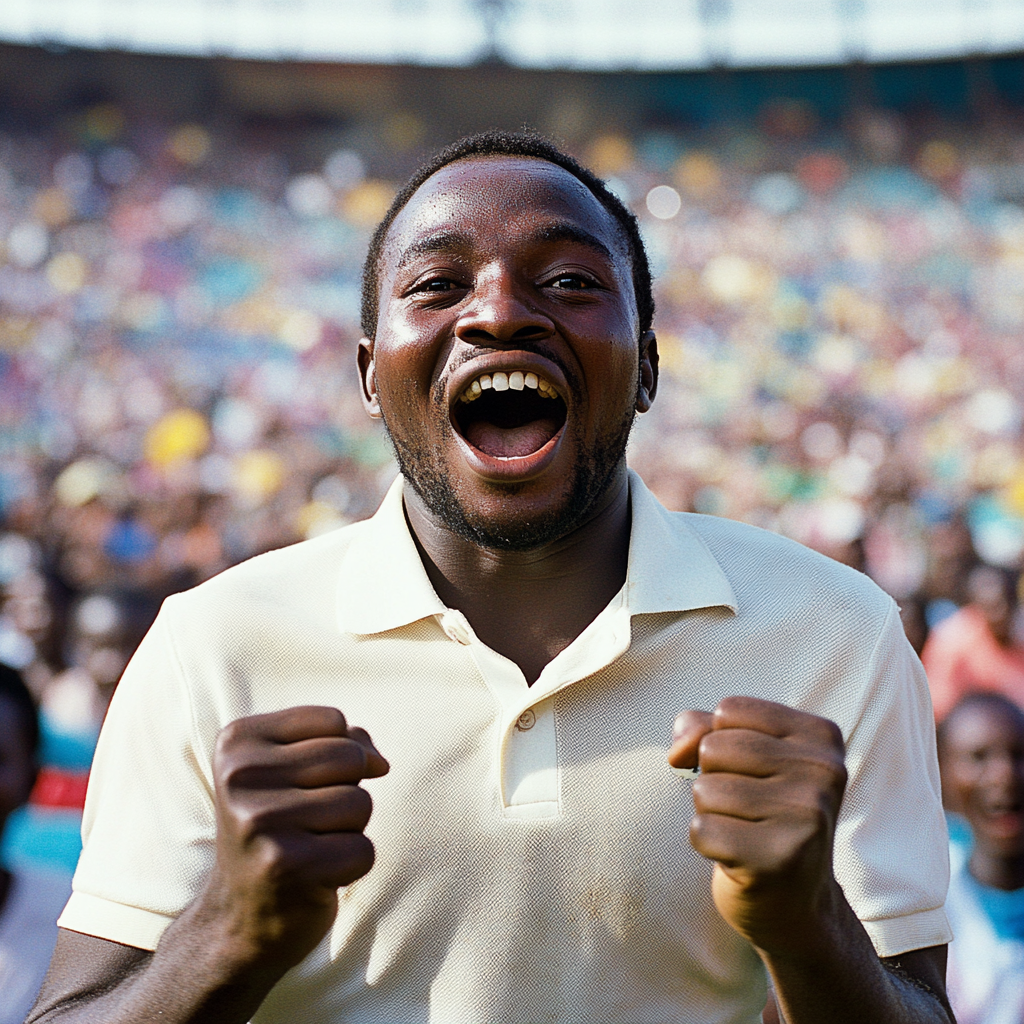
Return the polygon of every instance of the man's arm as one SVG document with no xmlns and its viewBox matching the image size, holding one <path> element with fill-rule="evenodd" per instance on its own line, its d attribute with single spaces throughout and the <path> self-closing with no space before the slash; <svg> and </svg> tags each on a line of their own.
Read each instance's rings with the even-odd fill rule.
<svg viewBox="0 0 1024 1024">
<path fill-rule="evenodd" d="M 786 1024 L 949 1024 L 953 1019 L 944 991 L 945 946 L 916 951 L 882 962 L 832 872 L 833 836 L 846 781 L 842 735 L 832 722 L 778 704 L 746 697 L 731 697 L 721 702 L 713 714 L 688 710 L 677 718 L 669 761 L 676 767 L 700 766 L 701 774 L 693 783 L 695 813 L 689 836 L 696 850 L 715 862 L 712 886 L 715 903 L 725 920 L 754 946 L 771 975 L 779 1010 Z"/>
<path fill-rule="evenodd" d="M 220 733 L 213 763 L 217 820 L 216 863 L 200 895 L 165 932 L 153 954 L 62 929 L 48 976 L 29 1021 L 61 1021 L 94 1024 L 245 1024 L 280 977 L 312 950 L 329 930 L 337 911 L 337 889 L 364 875 L 374 863 L 373 845 L 363 833 L 371 812 L 371 799 L 358 782 L 387 773 L 388 766 L 363 730 L 348 727 L 342 714 L 334 708 L 304 707 L 234 721 Z"/>
</svg>

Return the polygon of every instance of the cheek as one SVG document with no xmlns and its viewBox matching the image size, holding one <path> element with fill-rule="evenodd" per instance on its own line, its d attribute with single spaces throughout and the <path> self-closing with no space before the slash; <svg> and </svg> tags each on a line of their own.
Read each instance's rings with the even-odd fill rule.
<svg viewBox="0 0 1024 1024">
<path fill-rule="evenodd" d="M 376 355 L 376 383 L 378 391 L 387 400 L 402 404 L 418 400 L 430 392 L 434 367 L 433 351 L 429 346 L 410 340 L 404 341 L 392 331 L 385 345 L 378 344 Z"/>
<path fill-rule="evenodd" d="M 601 390 L 607 393 L 606 401 L 613 401 L 613 396 L 620 397 L 622 402 L 631 407 L 635 400 L 636 386 L 639 374 L 639 352 L 636 347 L 623 345 L 620 341 L 611 341 L 596 354 L 596 373 L 594 378 Z"/>
</svg>

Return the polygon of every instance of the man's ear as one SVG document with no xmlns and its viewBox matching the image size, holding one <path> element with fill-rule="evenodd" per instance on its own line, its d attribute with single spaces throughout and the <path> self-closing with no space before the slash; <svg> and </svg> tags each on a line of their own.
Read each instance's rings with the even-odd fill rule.
<svg viewBox="0 0 1024 1024">
<path fill-rule="evenodd" d="M 376 388 L 375 375 L 374 340 L 363 337 L 358 343 L 357 358 L 361 388 L 361 396 L 364 407 L 370 417 L 376 419 L 381 418 L 380 406 Z"/>
<path fill-rule="evenodd" d="M 640 413 L 648 412 L 656 396 L 659 376 L 659 358 L 656 338 L 653 331 L 647 330 L 640 340 L 640 377 L 637 391 L 636 406 L 636 411 Z"/>
</svg>

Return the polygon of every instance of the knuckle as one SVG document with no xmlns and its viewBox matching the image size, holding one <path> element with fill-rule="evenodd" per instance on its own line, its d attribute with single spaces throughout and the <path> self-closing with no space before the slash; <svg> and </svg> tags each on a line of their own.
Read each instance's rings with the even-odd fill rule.
<svg viewBox="0 0 1024 1024">
<path fill-rule="evenodd" d="M 232 816 L 233 830 L 246 845 L 250 844 L 259 837 L 262 831 L 261 826 L 261 817 L 254 809 L 245 806 L 232 808 Z"/>
<path fill-rule="evenodd" d="M 822 793 L 817 804 L 813 805 L 811 818 L 812 830 L 812 834 L 817 835 L 830 831 L 833 823 L 833 819 L 831 803 L 826 796 Z"/>
<path fill-rule="evenodd" d="M 364 745 L 372 742 L 369 734 L 365 728 L 355 726 L 347 728 L 349 738 L 361 745 Z"/>
<path fill-rule="evenodd" d="M 723 742 L 727 744 L 728 740 L 724 732 L 713 732 L 706 733 L 699 742 L 697 747 L 698 759 L 702 764 L 706 761 L 712 761 L 720 754 Z"/>
<path fill-rule="evenodd" d="M 339 750 L 343 758 L 345 769 L 352 773 L 354 777 L 361 778 L 366 768 L 366 750 L 360 743 L 353 739 L 342 739 Z"/>
<path fill-rule="evenodd" d="M 218 785 L 229 792 L 249 788 L 254 767 L 240 757 L 229 755 L 216 764 L 215 777 Z"/>
<path fill-rule="evenodd" d="M 744 699 L 737 696 L 727 696 L 718 702 L 714 710 L 713 714 L 716 720 L 728 717 L 738 711 L 742 705 Z"/>
<path fill-rule="evenodd" d="M 845 741 L 840 727 L 833 721 L 829 719 L 821 719 L 824 725 L 830 744 L 839 751 L 845 752 Z"/>
<path fill-rule="evenodd" d="M 688 830 L 690 842 L 695 848 L 699 849 L 702 840 L 706 831 L 706 818 L 699 812 L 694 814 L 690 821 Z"/>
<path fill-rule="evenodd" d="M 700 775 L 691 782 L 691 792 L 695 809 L 699 812 L 706 809 L 709 795 L 708 790 L 709 786 L 708 777 L 705 775 Z"/>
<path fill-rule="evenodd" d="M 843 761 L 835 761 L 830 767 L 830 774 L 832 785 L 832 789 L 840 792 L 844 791 L 848 780 L 848 771 Z"/>
<path fill-rule="evenodd" d="M 327 706 L 318 709 L 326 722 L 333 728 L 345 732 L 347 729 L 347 723 L 344 715 L 338 708 Z"/>
<path fill-rule="evenodd" d="M 374 845 L 370 839 L 361 833 L 353 833 L 347 839 L 345 861 L 340 870 L 338 880 L 340 884 L 347 884 L 361 877 L 369 872 L 375 862 L 376 853 Z"/>
<path fill-rule="evenodd" d="M 214 748 L 214 765 L 223 764 L 230 761 L 234 750 L 239 742 L 239 730 L 236 723 L 232 722 L 222 728 L 216 738 Z"/>
<path fill-rule="evenodd" d="M 370 819 L 373 808 L 372 796 L 363 787 L 353 786 L 351 790 L 352 813 L 360 823 L 357 827 L 361 830 L 365 828 Z"/>
<path fill-rule="evenodd" d="M 259 874 L 269 883 L 280 883 L 285 881 L 296 872 L 300 862 L 297 852 L 292 846 L 278 838 L 263 837 L 262 841 L 258 843 L 255 849 L 255 859 Z"/>
<path fill-rule="evenodd" d="M 245 732 L 245 719 L 237 719 L 228 723 L 222 727 L 218 734 L 217 740 L 218 746 L 226 744 L 230 745 L 238 739 L 240 734 Z"/>
</svg>

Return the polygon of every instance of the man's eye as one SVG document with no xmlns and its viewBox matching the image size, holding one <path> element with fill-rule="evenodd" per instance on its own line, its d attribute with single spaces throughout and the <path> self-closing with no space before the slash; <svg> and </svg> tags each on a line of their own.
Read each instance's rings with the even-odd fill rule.
<svg viewBox="0 0 1024 1024">
<path fill-rule="evenodd" d="M 457 285 L 453 280 L 445 278 L 435 278 L 422 282 L 416 289 L 422 292 L 446 292 L 451 290 Z"/>
<path fill-rule="evenodd" d="M 561 289 L 572 290 L 583 290 L 595 288 L 595 282 L 579 274 L 561 274 L 554 278 L 549 282 L 550 286 Z"/>
</svg>

